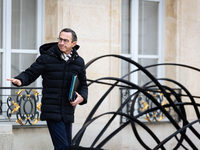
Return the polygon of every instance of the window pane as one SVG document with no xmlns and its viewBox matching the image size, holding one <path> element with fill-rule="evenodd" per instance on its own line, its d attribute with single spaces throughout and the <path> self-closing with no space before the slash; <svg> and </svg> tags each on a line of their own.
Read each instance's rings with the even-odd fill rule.
<svg viewBox="0 0 200 150">
<path fill-rule="evenodd" d="M 3 23 L 3 0 L 0 0 L 0 48 L 2 48 L 2 46 L 3 40 L 2 42 L 3 38 L 2 39 L 3 36 L 3 31 L 2 33 Z"/>
<path fill-rule="evenodd" d="M 122 3 L 122 11 L 121 16 L 122 14 L 121 19 L 122 17 L 121 33 L 122 31 L 121 36 L 122 34 L 121 41 L 121 53 L 124 54 L 130 54 L 130 0 L 123 0 Z"/>
<path fill-rule="evenodd" d="M 126 61 L 122 60 L 121 63 L 121 77 L 129 73 L 130 71 L 130 63 L 129 63 Z M 130 76 L 126 76 L 125 78 L 122 79 L 130 80 Z"/>
<path fill-rule="evenodd" d="M 12 3 L 12 43 L 11 48 L 14 49 L 36 49 L 36 8 L 36 0 L 13 0 Z"/>
<path fill-rule="evenodd" d="M 2 86 L 2 53 L 0 53 L 0 73 L 1 71 L 0 76 L 0 86 Z"/>
<path fill-rule="evenodd" d="M 158 4 L 160 3 L 156 2 L 150 2 L 142 0 L 140 0 L 139 3 L 139 42 L 139 54 L 144 54 L 157 55 L 158 53 Z"/>
<path fill-rule="evenodd" d="M 0 53 L 0 86 L 2 87 L 3 86 L 2 83 L 2 53 Z M 3 98 L 2 94 L 2 90 L 0 90 L 0 102 L 1 104 L 1 102 Z M 1 113 L 0 113 L 1 116 L 3 114 Z M 0 107 L 3 105 L 1 105 L 0 103 Z M 1 108 L 0 109 L 3 110 Z"/>
<path fill-rule="evenodd" d="M 145 74 L 141 71 L 139 71 L 138 74 L 138 82 L 139 86 L 142 86 L 146 83 L 150 81 L 150 78 Z M 139 64 L 140 64 L 145 67 L 146 66 L 152 65 L 153 64 L 157 64 L 157 59 L 139 59 Z M 147 68 L 147 69 L 153 76 L 157 78 L 157 67 L 150 67 L 152 68 Z"/>
<path fill-rule="evenodd" d="M 23 71 L 29 67 L 30 67 L 30 65 L 34 62 L 36 58 L 36 54 L 12 54 L 11 57 L 11 76 L 14 77 L 16 76 Z M 33 83 L 29 86 L 37 86 L 35 85 L 37 84 Z"/>
</svg>

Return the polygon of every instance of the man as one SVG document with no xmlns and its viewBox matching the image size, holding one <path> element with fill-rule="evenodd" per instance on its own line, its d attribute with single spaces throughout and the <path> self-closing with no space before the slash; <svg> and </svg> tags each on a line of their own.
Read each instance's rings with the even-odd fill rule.
<svg viewBox="0 0 200 150">
<path fill-rule="evenodd" d="M 77 51 L 79 47 L 77 44 L 77 37 L 75 32 L 69 28 L 65 28 L 59 33 L 58 43 L 51 43 L 45 44 L 40 47 L 40 54 L 41 54 L 31 66 L 23 72 L 17 76 L 11 79 L 6 79 L 17 86 L 27 86 L 33 82 L 41 75 L 43 80 L 42 85 L 43 84 L 41 113 L 40 120 L 46 120 L 47 124 L 52 140 L 55 150 L 68 150 L 71 139 L 71 125 L 74 121 L 74 108 L 77 104 L 81 105 L 87 103 L 88 88 L 86 81 L 86 74 L 84 60 L 78 55 Z M 73 75 L 78 75 L 79 83 L 79 87 L 76 93 L 76 98 L 73 102 L 69 102 L 68 98 L 71 81 Z"/>
</svg>

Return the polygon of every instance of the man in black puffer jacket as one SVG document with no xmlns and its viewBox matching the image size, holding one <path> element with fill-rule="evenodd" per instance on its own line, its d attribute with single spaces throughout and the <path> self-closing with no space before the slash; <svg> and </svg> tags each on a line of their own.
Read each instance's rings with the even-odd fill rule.
<svg viewBox="0 0 200 150">
<path fill-rule="evenodd" d="M 17 86 L 27 86 L 33 82 L 41 75 L 43 80 L 42 85 L 43 85 L 42 96 L 43 94 L 42 100 L 41 113 L 40 120 L 46 120 L 48 127 L 54 146 L 56 150 L 68 150 L 71 139 L 71 125 L 74 121 L 74 108 L 77 104 L 81 105 L 87 103 L 88 88 L 86 81 L 86 74 L 84 60 L 78 55 L 77 51 L 79 47 L 77 44 L 77 37 L 75 32 L 69 28 L 65 28 L 59 33 L 58 43 L 51 43 L 45 44 L 40 47 L 40 54 L 41 54 L 31 66 L 23 72 L 17 76 L 11 79 L 6 79 Z M 77 75 L 79 82 L 79 86 L 76 92 L 76 98 L 73 102 L 69 102 L 68 99 L 69 92 L 71 81 L 73 75 Z"/>
</svg>

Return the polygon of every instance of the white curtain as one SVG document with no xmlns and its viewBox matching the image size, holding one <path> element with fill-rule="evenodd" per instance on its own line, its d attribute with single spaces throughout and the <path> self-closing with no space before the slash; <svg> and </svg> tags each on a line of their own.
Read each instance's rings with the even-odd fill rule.
<svg viewBox="0 0 200 150">
<path fill-rule="evenodd" d="M 3 40 L 2 42 L 3 38 L 2 39 L 3 35 L 1 34 L 3 34 L 2 30 L 3 24 L 3 0 L 0 0 L 0 49 L 2 49 L 2 44 Z"/>
<path fill-rule="evenodd" d="M 37 25 L 36 14 L 37 11 L 36 6 L 36 0 L 13 0 L 12 3 L 12 37 L 11 41 L 12 43 L 11 48 L 14 49 L 36 49 L 36 23 Z"/>
<path fill-rule="evenodd" d="M 158 4 L 159 6 L 158 2 L 146 1 L 140 0 L 139 3 L 139 33 L 138 37 L 139 43 L 139 50 L 138 54 L 147 55 L 157 55 L 158 53 Z"/>
<path fill-rule="evenodd" d="M 147 75 L 140 71 L 138 73 L 138 85 L 142 86 L 146 83 L 150 81 L 150 80 L 147 76 Z M 151 64 L 155 64 L 157 63 L 157 59 L 148 59 L 140 58 L 138 62 L 144 66 L 147 66 Z M 157 75 L 157 68 L 155 67 L 150 67 L 152 68 L 147 68 L 147 69 L 155 78 Z"/>
<path fill-rule="evenodd" d="M 3 28 L 3 0 L 0 0 L 0 49 L 2 49 L 2 44 L 3 40 L 2 36 L 3 38 L 2 26 Z M 2 86 L 2 53 L 0 53 L 0 73 L 1 71 L 0 76 L 0 86 Z"/>
<path fill-rule="evenodd" d="M 124 54 L 130 54 L 130 0 L 124 0 L 122 1 L 122 5 L 121 20 L 122 18 L 121 27 L 121 53 Z M 130 72 L 130 64 L 122 60 L 121 63 L 121 76 L 123 76 L 129 72 Z M 130 77 L 129 76 L 124 79 L 129 80 L 130 80 Z"/>
<path fill-rule="evenodd" d="M 12 53 L 11 56 L 11 76 L 13 77 L 17 75 L 21 72 L 25 70 L 27 68 L 35 61 L 36 55 L 37 54 L 29 54 L 28 51 L 37 49 L 36 45 L 37 45 L 36 41 L 37 34 L 36 36 L 37 26 L 37 1 L 35 0 L 13 0 L 12 3 L 12 22 L 11 43 L 11 49 L 24 50 L 26 50 L 26 53 Z M 35 83 L 31 85 L 31 86 L 35 86 Z"/>
<path fill-rule="evenodd" d="M 158 55 L 158 13 L 159 3 L 157 2 L 148 1 L 140 0 L 139 3 L 139 25 L 138 29 L 139 33 L 138 38 L 138 54 L 141 55 Z M 138 61 L 142 66 L 146 66 L 157 63 L 158 59 L 152 58 L 140 58 Z M 147 82 L 151 81 L 150 80 L 144 73 L 140 72 L 138 74 L 138 84 L 141 86 Z M 148 69 L 156 78 L 157 75 L 157 68 L 155 67 Z"/>
<path fill-rule="evenodd" d="M 122 18 L 121 27 L 121 53 L 124 54 L 130 54 L 130 0 L 124 0 L 122 1 L 122 5 L 121 20 Z"/>
</svg>

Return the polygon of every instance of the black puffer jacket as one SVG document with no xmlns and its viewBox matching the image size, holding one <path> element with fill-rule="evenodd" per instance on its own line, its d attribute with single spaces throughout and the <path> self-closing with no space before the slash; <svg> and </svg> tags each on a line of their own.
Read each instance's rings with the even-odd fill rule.
<svg viewBox="0 0 200 150">
<path fill-rule="evenodd" d="M 85 99 L 80 105 L 87 103 L 88 88 L 86 81 L 86 74 L 84 60 L 80 57 L 76 51 L 79 47 L 77 44 L 73 49 L 73 53 L 71 58 L 66 62 L 61 57 L 61 52 L 58 47 L 57 43 L 49 43 L 41 46 L 40 51 L 41 55 L 37 59 L 30 67 L 23 72 L 14 78 L 22 80 L 22 86 L 26 86 L 30 84 L 36 80 L 41 74 L 43 79 L 42 86 L 43 84 L 42 98 L 42 102 L 41 111 L 42 111 L 40 119 L 43 120 L 48 120 L 59 121 L 63 118 L 64 122 L 74 122 L 74 111 L 73 107 L 68 100 L 68 96 L 72 75 L 77 75 L 80 82 L 79 89 L 76 91 Z"/>
</svg>

